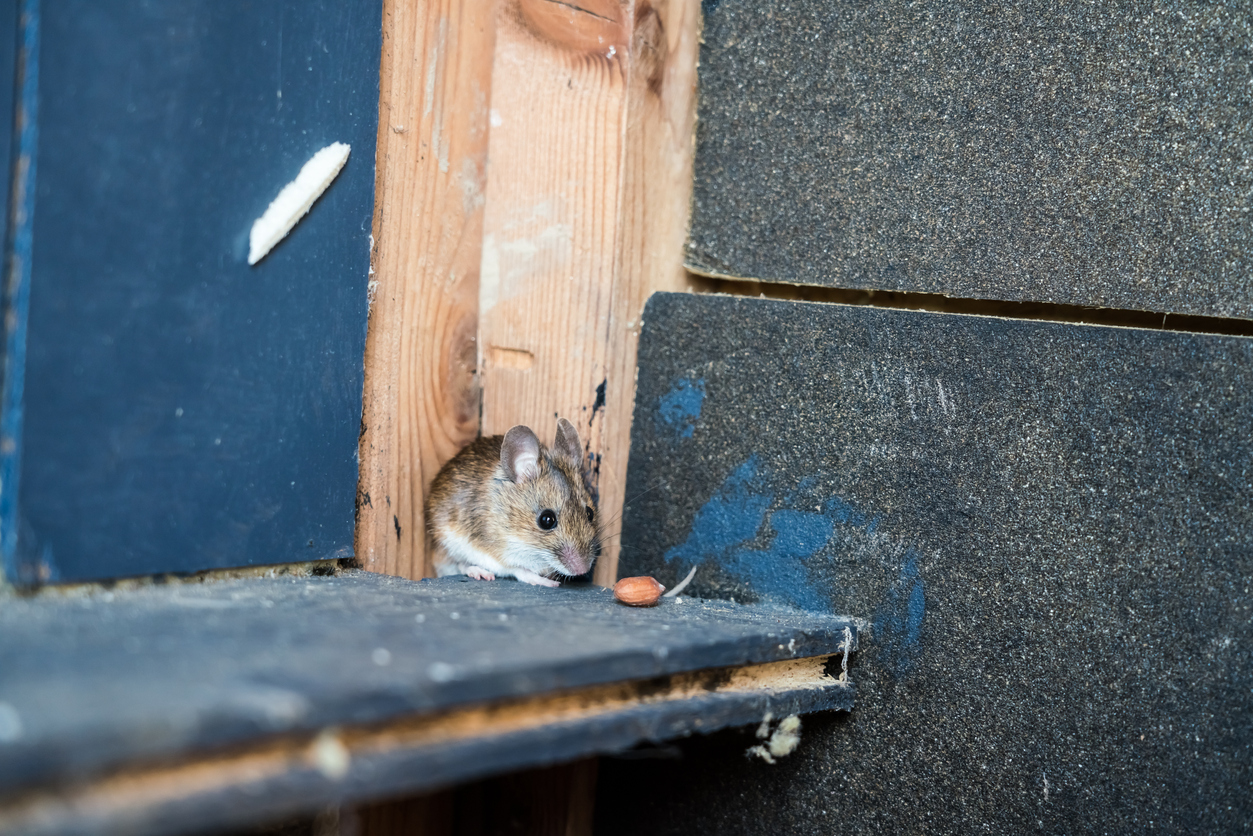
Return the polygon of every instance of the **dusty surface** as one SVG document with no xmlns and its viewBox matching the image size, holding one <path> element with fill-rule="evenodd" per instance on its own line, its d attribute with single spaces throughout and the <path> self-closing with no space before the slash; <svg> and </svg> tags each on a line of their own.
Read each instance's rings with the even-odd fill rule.
<svg viewBox="0 0 1253 836">
<path fill-rule="evenodd" d="M 769 3 L 705 2 L 689 265 L 700 271 L 781 282 L 938 293 L 971 298 L 1032 301 L 1253 318 L 1253 20 L 1244 4 L 1188 0 L 1166 3 L 1049 2 L 994 4 L 949 0 L 922 3 L 888 0 L 859 4 L 798 0 Z"/>
<path fill-rule="evenodd" d="M 776 766 L 710 754 L 701 742 L 673 769 L 655 761 L 623 762 L 598 802 L 609 833 L 809 833 L 1234 832 L 1253 820 L 1248 787 L 1253 777 L 1253 503 L 1253 340 L 734 298 L 656 295 L 645 312 L 621 571 L 673 583 L 698 564 L 691 594 L 787 604 L 870 619 L 849 676 L 858 686 L 857 705 L 847 719 L 806 720 L 799 749 Z"/>
<path fill-rule="evenodd" d="M 149 587 L 73 597 L 9 598 L 0 607 L 0 794 L 25 785 L 93 773 L 106 766 L 326 728 L 384 721 L 477 703 L 713 667 L 761 663 L 834 653 L 843 644 L 848 620 L 769 608 L 748 608 L 722 602 L 667 599 L 646 611 L 617 604 L 608 589 L 586 586 L 546 589 L 510 581 L 480 582 L 461 577 L 415 582 L 362 572 L 348 572 L 335 577 L 284 577 Z"/>
</svg>

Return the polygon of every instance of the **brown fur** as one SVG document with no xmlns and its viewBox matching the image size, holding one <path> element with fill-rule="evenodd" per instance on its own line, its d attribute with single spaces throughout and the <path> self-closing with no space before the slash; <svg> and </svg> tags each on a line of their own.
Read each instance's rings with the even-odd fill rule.
<svg viewBox="0 0 1253 836">
<path fill-rule="evenodd" d="M 539 444 L 538 477 L 518 483 L 512 480 L 500 457 L 504 436 L 483 437 L 471 443 L 441 469 L 431 485 L 426 504 L 426 517 L 441 574 L 453 574 L 459 561 L 444 548 L 444 538 L 449 533 L 458 535 L 506 566 L 520 568 L 547 577 L 578 574 L 578 561 L 563 560 L 563 550 L 573 549 L 590 569 L 600 550 L 596 518 L 589 522 L 586 509 L 593 506 L 580 466 L 577 436 L 568 423 L 564 449 L 559 431 L 558 443 L 552 449 Z M 551 556 L 551 562 L 511 560 L 506 553 L 509 536 Z M 545 508 L 557 513 L 557 526 L 548 532 L 539 528 L 537 518 Z"/>
</svg>

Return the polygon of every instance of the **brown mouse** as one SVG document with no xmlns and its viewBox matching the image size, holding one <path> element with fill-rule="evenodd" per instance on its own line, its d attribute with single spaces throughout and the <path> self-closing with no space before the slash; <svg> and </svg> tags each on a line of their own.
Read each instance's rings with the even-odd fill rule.
<svg viewBox="0 0 1253 836">
<path fill-rule="evenodd" d="M 582 473 L 582 449 L 575 427 L 565 419 L 559 419 L 553 448 L 545 448 L 532 430 L 519 424 L 503 435 L 476 439 L 442 467 L 433 481 L 426 502 L 426 520 L 434 545 L 434 565 L 439 576 L 462 574 L 481 580 L 512 576 L 525 583 L 556 587 L 560 576 L 579 576 L 589 571 L 600 551 L 595 507 Z"/>
</svg>

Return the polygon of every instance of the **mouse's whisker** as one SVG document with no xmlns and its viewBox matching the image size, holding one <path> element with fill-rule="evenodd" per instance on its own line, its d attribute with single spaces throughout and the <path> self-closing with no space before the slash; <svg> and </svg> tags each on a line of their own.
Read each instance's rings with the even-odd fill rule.
<svg viewBox="0 0 1253 836">
<path fill-rule="evenodd" d="M 627 508 L 628 508 L 636 501 L 645 495 L 658 488 L 665 487 L 667 483 L 663 480 L 659 480 L 649 487 L 643 490 L 638 492 L 624 501 L 620 511 L 615 517 L 610 520 L 601 522 L 602 525 L 607 525 L 621 518 Z"/>
</svg>

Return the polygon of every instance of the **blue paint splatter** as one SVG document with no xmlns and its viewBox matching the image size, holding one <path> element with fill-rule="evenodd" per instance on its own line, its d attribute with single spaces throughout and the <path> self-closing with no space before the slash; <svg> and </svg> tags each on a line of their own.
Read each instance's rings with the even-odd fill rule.
<svg viewBox="0 0 1253 836">
<path fill-rule="evenodd" d="M 873 535 L 880 525 L 881 517 L 868 515 L 840 497 L 816 497 L 817 481 L 808 477 L 778 503 L 770 487 L 776 481 L 755 455 L 729 475 L 713 497 L 697 513 L 686 541 L 664 553 L 666 563 L 678 563 L 680 571 L 705 563 L 716 565 L 732 577 L 742 581 L 765 600 L 809 610 L 831 611 L 830 583 L 811 569 L 811 562 L 827 549 L 840 525 Z M 899 678 L 912 672 L 920 647 L 926 607 L 925 590 L 916 552 L 906 549 L 903 564 L 873 614 L 876 642 L 883 650 L 882 661 Z M 750 548 L 746 545 L 764 533 L 769 544 L 764 548 Z"/>
<path fill-rule="evenodd" d="M 851 525 L 858 528 L 864 528 L 868 525 L 865 516 L 849 503 L 839 497 L 830 497 L 825 504 L 828 514 L 834 523 Z"/>
<path fill-rule="evenodd" d="M 694 380 L 678 379 L 669 392 L 660 399 L 659 412 L 663 422 L 672 427 L 681 438 L 690 438 L 694 435 L 695 424 L 700 416 L 706 392 L 704 379 Z"/>
<path fill-rule="evenodd" d="M 782 507 L 769 514 L 770 545 L 765 550 L 744 548 L 744 544 L 757 538 L 776 497 L 763 486 L 771 481 L 769 472 L 761 469 L 755 455 L 730 475 L 712 498 L 698 511 L 686 542 L 665 552 L 666 562 L 678 562 L 682 570 L 697 564 L 713 561 L 731 575 L 748 583 L 755 592 L 767 600 L 813 610 L 830 610 L 829 601 L 822 588 L 814 583 L 805 562 L 823 548 L 831 538 L 835 521 L 831 513 L 802 512 Z M 784 499 L 784 505 L 791 503 L 792 495 Z"/>
<path fill-rule="evenodd" d="M 728 571 L 747 580 L 755 591 L 769 599 L 784 602 L 803 609 L 820 610 L 829 608 L 829 600 L 811 580 L 805 562 L 826 545 L 833 533 L 833 523 L 830 517 L 821 513 L 779 510 L 770 514 L 769 525 L 775 535 L 767 550 L 742 549 L 733 553 L 723 564 Z"/>
<path fill-rule="evenodd" d="M 907 610 L 905 644 L 911 650 L 918 645 L 921 635 L 922 622 L 925 616 L 925 596 L 923 583 L 920 577 L 914 579 Z"/>
<path fill-rule="evenodd" d="M 758 459 L 754 456 L 738 468 L 726 479 L 716 495 L 705 504 L 697 514 L 687 540 L 681 545 L 670 549 L 663 555 L 667 562 L 678 561 L 684 568 L 710 560 L 720 561 L 736 546 L 755 537 L 773 500 L 773 495 L 754 493 L 749 490 L 758 476 Z"/>
<path fill-rule="evenodd" d="M 920 646 L 922 627 L 925 616 L 925 591 L 916 555 L 911 549 L 907 554 L 897 579 L 889 590 L 873 619 L 879 643 L 886 649 L 884 658 L 898 678 L 908 675 L 913 669 Z"/>
</svg>

